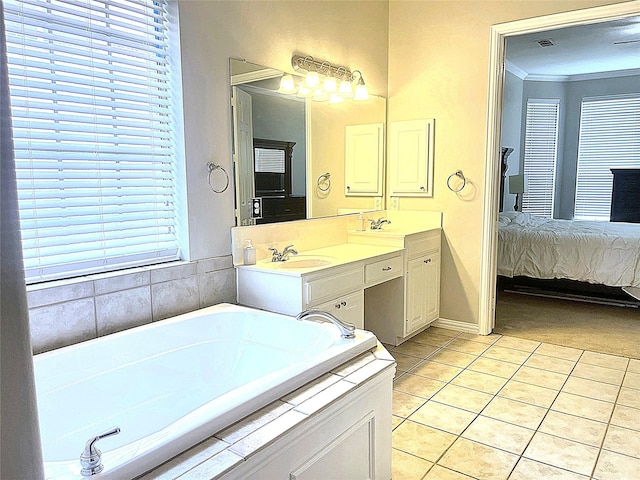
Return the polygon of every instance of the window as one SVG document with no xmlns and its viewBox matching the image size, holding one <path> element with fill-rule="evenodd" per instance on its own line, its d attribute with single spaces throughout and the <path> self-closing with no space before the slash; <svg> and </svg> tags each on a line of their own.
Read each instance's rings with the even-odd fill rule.
<svg viewBox="0 0 640 480">
<path fill-rule="evenodd" d="M 582 102 L 579 139 L 576 190 L 574 218 L 579 219 L 601 220 L 608 221 L 610 217 L 613 177 L 611 168 L 640 168 L 640 95 L 599 98 L 585 98 Z"/>
<path fill-rule="evenodd" d="M 58 0 L 4 0 L 17 182 L 26 278 L 28 283 L 178 259 L 180 254 L 176 234 L 176 163 L 172 95 L 177 89 L 168 52 L 170 39 L 166 0 L 78 0 L 73 2 Z"/>
<path fill-rule="evenodd" d="M 527 101 L 524 159 L 524 173 L 526 181 L 525 193 L 523 195 L 522 210 L 537 215 L 548 218 L 553 218 L 554 189 L 557 153 L 559 100 L 551 99 L 549 100 L 531 100 Z"/>
</svg>

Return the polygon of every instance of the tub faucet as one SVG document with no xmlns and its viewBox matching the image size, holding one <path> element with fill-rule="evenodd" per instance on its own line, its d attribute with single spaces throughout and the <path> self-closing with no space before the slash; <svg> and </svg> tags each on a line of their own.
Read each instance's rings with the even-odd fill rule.
<svg viewBox="0 0 640 480">
<path fill-rule="evenodd" d="M 86 476 L 91 476 L 100 473 L 104 468 L 101 459 L 102 453 L 95 445 L 98 440 L 120 433 L 120 427 L 116 427 L 89 439 L 86 444 L 85 448 L 80 458 L 80 462 L 83 468 L 81 470 L 81 475 Z"/>
<path fill-rule="evenodd" d="M 300 313 L 295 317 L 299 320 L 304 320 L 310 317 L 319 317 L 332 322 L 342 333 L 342 337 L 350 339 L 355 338 L 355 325 L 343 321 L 339 319 L 333 315 L 327 312 L 319 310 L 308 310 Z"/>
<path fill-rule="evenodd" d="M 370 229 L 373 230 L 381 230 L 383 225 L 386 223 L 391 225 L 391 221 L 386 219 L 382 217 L 377 220 L 369 219 L 369 220 L 371 224 Z"/>
<path fill-rule="evenodd" d="M 270 247 L 269 249 L 272 253 L 272 262 L 284 262 L 288 260 L 291 254 L 296 255 L 298 254 L 297 250 L 293 249 L 294 245 L 289 245 L 284 248 L 282 252 L 278 252 L 277 248 Z"/>
</svg>

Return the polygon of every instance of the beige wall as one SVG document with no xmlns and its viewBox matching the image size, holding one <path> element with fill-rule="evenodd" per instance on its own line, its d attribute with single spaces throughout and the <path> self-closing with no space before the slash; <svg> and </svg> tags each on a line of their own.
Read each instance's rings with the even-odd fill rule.
<svg viewBox="0 0 640 480">
<path fill-rule="evenodd" d="M 230 227 L 234 225 L 234 196 L 232 188 L 218 196 L 210 190 L 207 181 L 207 162 L 214 161 L 232 173 L 228 57 L 237 57 L 285 71 L 292 71 L 290 60 L 293 53 L 303 53 L 362 71 L 371 93 L 387 96 L 388 16 L 389 3 L 385 1 L 190 1 L 179 1 L 185 129 L 185 138 L 189 232 L 189 258 L 193 260 L 230 254 Z"/>
<path fill-rule="evenodd" d="M 399 209 L 439 210 L 443 212 L 444 226 L 442 268 L 441 318 L 477 324 L 479 316 L 479 292 L 481 277 L 481 246 L 484 184 L 487 171 L 485 160 L 489 66 L 489 32 L 492 25 L 516 20 L 622 2 L 601 0 L 585 1 L 567 0 L 537 1 L 413 1 L 391 0 L 389 14 L 389 122 L 435 117 L 435 152 L 434 197 L 427 199 L 400 198 Z M 458 196 L 446 188 L 446 178 L 459 168 L 468 179 L 466 188 Z"/>
</svg>

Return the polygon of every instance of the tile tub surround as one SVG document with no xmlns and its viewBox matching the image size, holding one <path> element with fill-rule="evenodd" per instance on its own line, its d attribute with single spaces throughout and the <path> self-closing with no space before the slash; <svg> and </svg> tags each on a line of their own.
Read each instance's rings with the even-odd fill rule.
<svg viewBox="0 0 640 480">
<path fill-rule="evenodd" d="M 640 360 L 564 347 L 493 334 L 485 337 L 432 327 L 402 345 L 388 348 L 398 363 L 394 385 L 393 480 L 482 479 L 537 480 L 541 479 L 594 480 L 623 480 L 640 479 Z"/>
<path fill-rule="evenodd" d="M 314 415 L 382 372 L 395 366 L 394 359 L 380 343 L 377 348 L 361 355 L 261 409 L 227 428 L 142 476 L 137 480 L 217 479 L 222 478 L 236 467 L 268 447 L 281 436 L 313 419 Z"/>
<path fill-rule="evenodd" d="M 236 298 L 235 275 L 231 255 L 190 262 L 176 262 L 45 283 L 27 286 L 27 292 L 33 353 L 36 354 L 70 345 L 220 303 L 235 303 Z"/>
</svg>

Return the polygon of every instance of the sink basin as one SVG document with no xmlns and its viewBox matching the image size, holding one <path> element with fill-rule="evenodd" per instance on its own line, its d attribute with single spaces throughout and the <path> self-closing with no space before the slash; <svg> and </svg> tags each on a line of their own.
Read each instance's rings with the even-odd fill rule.
<svg viewBox="0 0 640 480">
<path fill-rule="evenodd" d="M 281 268 L 310 268 L 323 266 L 330 265 L 335 259 L 328 257 L 295 258 L 295 257 L 280 263 L 277 265 Z"/>
</svg>

